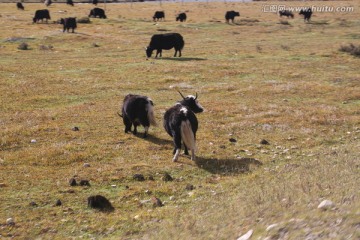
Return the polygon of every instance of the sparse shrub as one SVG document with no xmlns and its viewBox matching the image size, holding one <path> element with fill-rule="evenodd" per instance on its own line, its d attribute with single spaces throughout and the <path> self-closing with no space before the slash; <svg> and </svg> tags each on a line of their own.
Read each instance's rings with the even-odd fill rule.
<svg viewBox="0 0 360 240">
<path fill-rule="evenodd" d="M 289 46 L 285 45 L 281 45 L 281 48 L 286 51 L 289 51 L 290 50 Z"/>
<path fill-rule="evenodd" d="M 27 43 L 23 42 L 18 46 L 18 49 L 23 50 L 29 50 L 29 45 Z"/>
<path fill-rule="evenodd" d="M 53 46 L 51 45 L 45 46 L 47 45 L 40 45 L 39 48 L 41 50 L 52 50 L 53 48 Z"/>
<path fill-rule="evenodd" d="M 77 23 L 81 23 L 86 24 L 91 23 L 91 22 L 89 17 L 82 17 L 78 19 L 77 18 Z"/>
<path fill-rule="evenodd" d="M 262 47 L 260 45 L 256 45 L 256 48 L 257 52 L 260 52 L 258 53 L 262 52 Z"/>
<path fill-rule="evenodd" d="M 346 52 L 350 54 L 355 56 L 360 57 L 360 45 L 356 46 L 354 44 L 350 43 L 350 44 L 346 46 L 341 46 L 339 50 L 339 51 Z"/>
</svg>

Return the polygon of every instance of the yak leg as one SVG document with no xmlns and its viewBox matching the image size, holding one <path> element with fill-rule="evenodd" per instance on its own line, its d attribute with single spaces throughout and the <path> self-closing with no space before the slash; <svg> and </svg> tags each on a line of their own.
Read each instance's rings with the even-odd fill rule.
<svg viewBox="0 0 360 240">
<path fill-rule="evenodd" d="M 180 132 L 175 133 L 173 136 L 175 146 L 174 153 L 175 151 L 174 156 L 172 160 L 173 162 L 177 162 L 180 152 L 181 148 L 181 136 Z"/>
<path fill-rule="evenodd" d="M 184 154 L 187 155 L 189 155 L 188 149 L 186 145 L 184 144 L 186 143 L 183 143 L 184 145 L 185 150 L 184 148 Z"/>
<path fill-rule="evenodd" d="M 123 119 L 123 120 L 125 127 L 125 133 L 129 133 L 127 132 L 131 131 L 132 123 L 128 118 L 124 116 Z"/>
<path fill-rule="evenodd" d="M 137 127 L 139 124 L 135 122 L 134 123 L 134 129 L 133 134 L 136 135 L 137 133 Z"/>
<path fill-rule="evenodd" d="M 144 125 L 145 133 L 144 131 L 144 136 L 142 137 L 146 138 L 147 136 L 148 131 L 150 124 L 149 120 L 146 114 L 142 115 L 144 116 L 140 116 L 140 120 L 141 118 L 140 123 L 143 127 Z"/>
</svg>

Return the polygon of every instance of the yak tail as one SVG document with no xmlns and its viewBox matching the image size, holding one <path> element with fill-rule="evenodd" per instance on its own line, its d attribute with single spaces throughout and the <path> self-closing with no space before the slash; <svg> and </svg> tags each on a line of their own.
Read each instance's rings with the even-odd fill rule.
<svg viewBox="0 0 360 240">
<path fill-rule="evenodd" d="M 151 100 L 149 103 L 148 101 L 147 107 L 147 111 L 148 119 L 150 123 L 150 125 L 155 126 L 157 126 L 157 124 L 154 114 L 153 106 Z"/>
<path fill-rule="evenodd" d="M 186 120 L 181 122 L 181 137 L 184 143 L 189 150 L 191 150 L 192 154 L 190 159 L 195 160 L 195 154 L 196 146 L 194 134 L 192 130 L 191 124 L 189 120 Z"/>
</svg>

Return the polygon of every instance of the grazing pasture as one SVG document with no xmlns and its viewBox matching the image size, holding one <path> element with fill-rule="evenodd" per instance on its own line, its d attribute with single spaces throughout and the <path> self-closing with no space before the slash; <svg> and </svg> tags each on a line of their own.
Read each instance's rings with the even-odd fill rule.
<svg viewBox="0 0 360 240">
<path fill-rule="evenodd" d="M 1 4 L 0 21 L 0 111 L 0 239 L 235 239 L 251 230 L 255 239 L 360 239 L 359 151 L 360 123 L 360 58 L 338 50 L 343 46 L 360 44 L 360 2 L 354 1 L 322 2 L 311 1 L 311 5 L 355 6 L 352 12 L 314 12 L 308 24 L 297 13 L 284 24 L 276 13 L 263 13 L 264 2 L 242 3 L 212 3 L 200 2 L 184 3 L 152 2 L 97 5 L 106 10 L 107 19 L 91 18 L 91 24 L 78 23 L 75 34 L 62 33 L 62 25 L 53 23 L 62 18 L 75 17 L 79 19 L 87 16 L 94 4 L 76 4 L 72 6 L 55 2 L 48 7 L 51 17 L 48 23 L 31 23 L 35 11 L 46 7 L 41 3 L 26 3 L 24 11 L 18 11 L 15 4 Z M 181 153 L 177 163 L 171 162 L 173 142 L 160 124 L 166 110 L 182 99 L 177 90 L 186 95 L 198 93 L 205 111 L 197 116 L 198 120 L 196 162 Z M 147 139 L 124 133 L 123 121 L 118 115 L 124 97 L 129 93 L 149 96 L 154 102 L 155 117 L 159 126 L 150 128 Z M 146 60 L 145 49 L 152 34 L 178 32 L 184 37 L 185 43 L 181 58 L 173 58 L 173 51 L 164 51 L 161 58 Z M 115 211 L 101 211 L 88 207 L 88 197 L 102 195 L 110 202 Z M 225 24 L 224 13 L 233 9 L 242 13 L 232 24 Z M 166 12 L 166 21 L 153 22 L 153 13 L 162 10 Z M 316 207 L 324 200 L 330 200 L 335 204 L 324 212 Z M 186 23 L 175 22 L 175 15 L 185 11 L 188 17 Z M 17 49 L 23 43 L 27 44 L 27 50 Z M 302 6 L 303 2 L 291 2 L 292 6 Z"/>
</svg>

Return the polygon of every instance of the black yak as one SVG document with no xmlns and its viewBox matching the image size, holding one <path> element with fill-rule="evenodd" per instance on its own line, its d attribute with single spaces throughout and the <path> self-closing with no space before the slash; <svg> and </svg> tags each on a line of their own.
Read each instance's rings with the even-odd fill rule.
<svg viewBox="0 0 360 240">
<path fill-rule="evenodd" d="M 157 11 L 154 13 L 153 20 L 155 21 L 159 21 L 160 19 L 164 20 L 165 19 L 165 15 L 164 11 Z"/>
<path fill-rule="evenodd" d="M 78 28 L 77 27 L 77 25 L 76 18 L 71 17 L 69 18 L 61 18 L 60 23 L 61 24 L 63 25 L 63 31 L 64 33 L 66 29 L 68 33 L 70 28 L 72 29 L 72 33 L 74 33 L 74 29 Z"/>
<path fill-rule="evenodd" d="M 232 22 L 234 22 L 234 18 L 237 16 L 240 16 L 240 13 L 235 11 L 227 11 L 225 15 L 225 19 L 228 24 L 230 19 Z"/>
<path fill-rule="evenodd" d="M 46 24 L 47 22 L 47 21 L 51 19 L 50 17 L 49 10 L 45 9 L 41 10 L 36 10 L 35 15 L 33 19 L 33 23 L 35 23 L 41 20 L 43 23 L 43 19 L 46 19 Z"/>
<path fill-rule="evenodd" d="M 18 10 L 24 10 L 24 7 L 22 3 L 20 2 L 19 1 L 16 5 Z"/>
<path fill-rule="evenodd" d="M 69 5 L 74 6 L 73 0 L 67 0 L 66 4 Z"/>
<path fill-rule="evenodd" d="M 165 34 L 156 34 L 152 36 L 149 46 L 146 49 L 146 54 L 148 58 L 151 57 L 153 50 L 156 50 L 156 58 L 159 54 L 161 58 L 162 56 L 162 51 L 163 49 L 168 50 L 175 48 L 175 52 L 174 57 L 176 57 L 178 51 L 179 53 L 179 57 L 181 57 L 181 50 L 183 49 L 184 45 L 184 41 L 182 36 L 178 33 L 167 33 Z"/>
<path fill-rule="evenodd" d="M 311 8 L 307 8 L 309 9 L 302 9 L 299 13 L 299 15 L 303 15 L 304 17 L 304 21 L 305 21 L 309 22 L 312 15 L 312 11 Z"/>
<path fill-rule="evenodd" d="M 196 139 L 196 134 L 198 127 L 198 121 L 194 113 L 199 113 L 203 112 L 202 106 L 198 103 L 197 98 L 197 93 L 195 97 L 191 95 L 185 97 L 179 92 L 183 99 L 174 106 L 169 109 L 165 112 L 163 125 L 166 131 L 173 139 L 175 147 L 173 152 L 174 156 L 172 160 L 175 162 L 177 161 L 180 153 L 181 147 L 181 142 L 183 142 L 185 149 L 185 154 L 188 155 L 188 149 L 191 150 L 191 159 L 195 161 Z"/>
<path fill-rule="evenodd" d="M 105 14 L 105 11 L 103 9 L 99 8 L 95 8 L 91 10 L 89 16 L 87 17 L 94 17 L 94 18 L 98 17 L 104 19 L 106 19 L 107 18 Z"/>
<path fill-rule="evenodd" d="M 44 2 L 46 6 L 50 6 L 52 4 L 52 0 L 45 0 L 45 2 Z"/>
<path fill-rule="evenodd" d="M 289 18 L 289 17 L 294 18 L 294 15 L 291 11 L 287 10 L 281 10 L 280 9 L 279 14 L 280 17 L 285 16 Z"/>
<path fill-rule="evenodd" d="M 122 109 L 122 115 L 118 114 L 123 118 L 123 120 L 125 127 L 125 134 L 132 130 L 131 129 L 132 125 L 134 125 L 134 129 L 133 134 L 136 135 L 137 133 L 137 126 L 142 125 L 145 130 L 143 137 L 146 138 L 150 125 L 156 126 L 157 124 L 154 115 L 153 107 L 153 103 L 151 99 L 146 96 L 137 95 L 131 94 L 127 94 L 124 99 Z"/>
<path fill-rule="evenodd" d="M 176 20 L 176 21 L 180 21 L 181 22 L 186 21 L 187 17 L 186 13 L 181 13 L 177 15 Z"/>
</svg>

